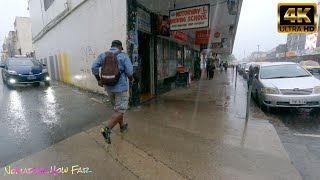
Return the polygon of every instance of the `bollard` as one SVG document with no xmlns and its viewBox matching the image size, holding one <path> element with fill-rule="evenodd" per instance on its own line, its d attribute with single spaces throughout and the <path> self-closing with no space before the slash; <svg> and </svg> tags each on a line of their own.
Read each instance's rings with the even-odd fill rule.
<svg viewBox="0 0 320 180">
<path fill-rule="evenodd" d="M 250 106 L 251 98 L 252 85 L 249 85 L 247 96 L 247 100 L 246 115 L 246 121 L 248 121 L 249 117 Z"/>
<path fill-rule="evenodd" d="M 249 117 L 250 103 L 251 99 L 252 83 L 253 85 L 254 70 L 252 64 L 249 69 L 248 87 L 247 100 L 246 116 L 246 121 L 248 121 Z"/>
<path fill-rule="evenodd" d="M 237 86 L 237 81 L 238 69 L 238 65 L 236 68 L 236 72 L 235 85 L 235 89 Z"/>
</svg>

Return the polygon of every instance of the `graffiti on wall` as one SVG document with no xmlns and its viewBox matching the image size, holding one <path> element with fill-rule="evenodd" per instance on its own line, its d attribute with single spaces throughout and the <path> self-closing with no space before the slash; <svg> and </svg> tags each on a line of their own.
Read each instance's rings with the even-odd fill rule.
<svg viewBox="0 0 320 180">
<path fill-rule="evenodd" d="M 91 46 L 86 46 L 80 49 L 80 71 L 82 75 L 86 75 L 91 74 L 91 67 L 92 63 L 96 58 L 96 54 Z"/>
</svg>

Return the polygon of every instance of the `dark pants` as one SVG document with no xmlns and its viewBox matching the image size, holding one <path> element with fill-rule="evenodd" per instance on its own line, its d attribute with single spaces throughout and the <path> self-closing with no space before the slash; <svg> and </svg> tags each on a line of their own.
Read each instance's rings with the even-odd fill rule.
<svg viewBox="0 0 320 180">
<path fill-rule="evenodd" d="M 210 78 L 210 69 L 209 68 L 205 69 L 207 70 L 207 78 Z"/>
<path fill-rule="evenodd" d="M 212 79 L 214 75 L 214 70 L 212 69 L 210 70 L 209 71 L 209 79 Z"/>
</svg>

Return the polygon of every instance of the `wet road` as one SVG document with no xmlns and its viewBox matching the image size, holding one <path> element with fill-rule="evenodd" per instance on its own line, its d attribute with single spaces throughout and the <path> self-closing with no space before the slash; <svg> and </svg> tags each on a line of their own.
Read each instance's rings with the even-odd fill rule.
<svg viewBox="0 0 320 180">
<path fill-rule="evenodd" d="M 108 103 L 105 97 L 81 91 L 54 81 L 48 89 L 45 86 L 35 87 L 28 86 L 24 87 L 18 87 L 13 90 L 9 90 L 1 81 L 0 84 L 0 167 L 4 166 L 46 148 L 75 134 L 87 129 L 98 125 L 105 120 L 112 110 L 106 112 L 105 104 L 98 103 L 95 99 Z"/>
<path fill-rule="evenodd" d="M 320 114 L 320 110 L 304 109 L 289 109 L 284 110 L 277 110 L 270 112 L 264 112 L 267 118 L 274 126 L 282 142 L 284 147 L 288 154 L 292 162 L 305 180 L 319 180 L 320 178 Z M 320 74 L 315 74 L 316 78 L 320 79 Z M 253 107 L 257 104 L 252 103 Z"/>
</svg>

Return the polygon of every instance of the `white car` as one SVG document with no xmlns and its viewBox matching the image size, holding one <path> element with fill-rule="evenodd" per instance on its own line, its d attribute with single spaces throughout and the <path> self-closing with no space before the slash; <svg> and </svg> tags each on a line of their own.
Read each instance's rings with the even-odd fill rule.
<svg viewBox="0 0 320 180">
<path fill-rule="evenodd" d="M 300 65 L 296 63 L 284 62 L 279 62 L 277 63 L 265 63 L 257 65 L 254 69 L 254 77 L 252 87 L 252 95 L 257 101 L 261 107 L 305 107 L 307 108 L 320 107 L 320 80 L 314 77 L 310 72 L 305 69 Z"/>
</svg>

